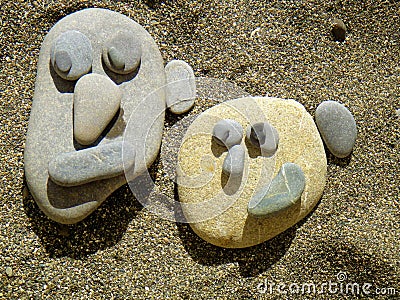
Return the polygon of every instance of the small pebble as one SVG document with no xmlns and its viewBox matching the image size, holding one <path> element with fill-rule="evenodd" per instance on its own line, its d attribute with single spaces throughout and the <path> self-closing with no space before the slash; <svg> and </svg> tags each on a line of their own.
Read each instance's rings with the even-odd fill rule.
<svg viewBox="0 0 400 300">
<path fill-rule="evenodd" d="M 241 176 L 243 173 L 244 168 L 245 152 L 244 147 L 241 145 L 235 145 L 228 150 L 228 154 L 225 159 L 223 163 L 222 170 L 226 175 L 236 177 Z"/>
<path fill-rule="evenodd" d="M 346 36 L 346 27 L 343 21 L 339 19 L 334 19 L 332 26 L 332 34 L 334 38 L 335 41 L 343 42 L 345 40 Z"/>
<path fill-rule="evenodd" d="M 397 117 L 400 118 L 400 109 L 397 109 L 396 112 Z"/>
<path fill-rule="evenodd" d="M 345 106 L 335 101 L 323 101 L 317 108 L 315 114 L 315 120 L 319 131 L 326 145 L 332 154 L 340 158 L 346 157 L 351 153 L 354 146 L 357 135 L 356 123 L 352 114 Z"/>
<path fill-rule="evenodd" d="M 279 141 L 279 135 L 276 129 L 271 125 L 267 122 L 262 123 L 257 123 L 251 126 L 248 126 L 246 132 L 246 137 L 254 146 L 259 147 L 261 151 L 261 155 L 266 157 L 270 157 L 274 155 L 278 147 Z"/>
<path fill-rule="evenodd" d="M 186 112 L 193 107 L 196 96 L 196 88 L 195 77 L 194 72 L 190 65 L 184 61 L 180 60 L 173 60 L 167 64 L 165 68 L 167 82 L 166 91 L 166 101 L 167 105 L 173 113 L 177 114 L 181 114 Z"/>
<path fill-rule="evenodd" d="M 8 277 L 12 277 L 13 275 L 13 271 L 11 267 L 6 267 L 6 271 L 5 269 L 6 274 Z"/>
<path fill-rule="evenodd" d="M 298 203 L 305 187 L 305 176 L 301 168 L 297 164 L 291 163 L 285 163 L 281 168 L 276 176 L 272 179 L 271 183 L 258 193 L 249 201 L 248 210 L 249 215 L 256 217 L 265 217 L 287 211 Z"/>
<path fill-rule="evenodd" d="M 64 79 L 69 80 L 76 80 L 86 73 L 88 73 L 92 66 L 93 52 L 91 44 L 88 38 L 83 34 L 75 30 L 70 30 L 61 34 L 54 42 L 51 49 L 50 56 L 51 64 L 58 75 Z"/>
<path fill-rule="evenodd" d="M 214 127 L 213 132 L 213 137 L 216 142 L 220 145 L 224 146 L 228 148 L 241 143 L 243 135 L 243 129 L 241 125 L 236 121 L 229 119 L 223 119 L 217 123 Z"/>
<path fill-rule="evenodd" d="M 128 74 L 136 70 L 141 62 L 142 50 L 140 41 L 133 33 L 127 32 L 118 32 L 115 36 L 107 41 L 104 46 L 102 52 L 103 61 L 110 70 L 118 74 Z"/>
</svg>

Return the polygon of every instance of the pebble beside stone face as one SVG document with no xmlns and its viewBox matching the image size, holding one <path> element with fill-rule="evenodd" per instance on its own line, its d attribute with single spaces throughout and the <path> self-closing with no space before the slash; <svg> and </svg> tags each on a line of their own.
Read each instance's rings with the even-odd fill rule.
<svg viewBox="0 0 400 300">
<path fill-rule="evenodd" d="M 257 123 L 251 126 L 249 125 L 246 131 L 246 137 L 254 146 L 259 147 L 261 151 L 261 155 L 266 157 L 270 157 L 274 155 L 278 147 L 279 141 L 279 136 L 278 132 L 275 127 L 267 122 L 260 122 L 262 123 Z"/>
<path fill-rule="evenodd" d="M 356 123 L 352 114 L 345 106 L 335 101 L 323 101 L 317 108 L 315 114 L 315 121 L 322 137 L 326 145 L 333 155 L 340 158 L 346 157 L 351 153 L 354 146 L 357 135 Z"/>
<path fill-rule="evenodd" d="M 79 31 L 71 30 L 61 34 L 54 42 L 51 49 L 50 56 L 51 64 L 58 75 L 64 79 L 69 80 L 75 80 L 88 73 L 92 66 L 93 52 L 91 44 L 87 37 Z"/>
<path fill-rule="evenodd" d="M 245 152 L 246 154 L 244 147 L 241 145 L 235 145 L 228 150 L 228 154 L 225 159 L 223 163 L 222 170 L 225 174 L 229 176 L 238 177 L 242 175 L 243 174 L 245 157 Z"/>
<path fill-rule="evenodd" d="M 249 201 L 248 210 L 249 215 L 256 217 L 267 217 L 271 215 L 278 214 L 286 211 L 297 204 L 300 199 L 305 187 L 305 177 L 303 172 L 298 164 L 290 163 L 285 163 L 281 168 L 278 173 L 273 179 L 269 185 L 258 193 Z"/>
<path fill-rule="evenodd" d="M 216 124 L 213 129 L 213 137 L 216 142 L 220 145 L 228 148 L 241 143 L 243 136 L 243 129 L 241 125 L 237 121 L 229 119 L 223 119 Z"/>
</svg>

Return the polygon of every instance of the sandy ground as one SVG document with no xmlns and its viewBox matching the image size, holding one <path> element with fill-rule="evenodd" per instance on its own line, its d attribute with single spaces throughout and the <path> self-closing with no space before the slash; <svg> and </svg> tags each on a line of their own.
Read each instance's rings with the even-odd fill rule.
<svg viewBox="0 0 400 300">
<path fill-rule="evenodd" d="M 270 299 L 343 299 L 352 296 L 326 286 L 323 294 L 302 295 L 301 288 L 304 283 L 314 283 L 319 292 L 325 283 L 344 283 L 371 284 L 359 298 L 392 298 L 376 295 L 395 288 L 400 298 L 400 187 L 399 120 L 395 111 L 400 107 L 400 3 L 396 1 L 297 1 L 65 1 L 1 1 L 0 6 L 0 129 L 1 180 L 0 185 L 0 299 L 137 299 L 141 298 L 202 299 L 248 299 L 260 297 Z M 47 219 L 24 189 L 23 151 L 34 87 L 39 49 L 46 32 L 65 15 L 87 7 L 105 7 L 127 15 L 145 27 L 155 39 L 165 60 L 183 59 L 193 66 L 196 75 L 232 81 L 252 95 L 265 95 L 295 99 L 303 104 L 312 115 L 320 102 L 330 99 L 344 103 L 354 115 L 358 126 L 358 137 L 351 159 L 338 160 L 328 154 L 328 172 L 326 188 L 318 206 L 305 220 L 271 240 L 255 247 L 241 250 L 221 249 L 206 243 L 196 236 L 188 226 L 163 220 L 143 209 L 126 186 L 120 189 L 93 214 L 81 223 L 72 226 L 61 226 Z M 340 17 L 349 28 L 345 43 L 334 42 L 330 34 L 330 25 L 334 17 Z M 162 165 L 158 160 L 151 169 L 162 191 L 173 197 L 173 184 L 161 178 Z M 199 100 L 190 115 L 203 110 L 210 104 Z M 178 119 L 167 115 L 167 129 Z M 300 289 L 298 294 L 290 295 L 289 284 Z M 279 294 L 277 284 L 286 284 L 281 289 L 289 294 Z"/>
</svg>

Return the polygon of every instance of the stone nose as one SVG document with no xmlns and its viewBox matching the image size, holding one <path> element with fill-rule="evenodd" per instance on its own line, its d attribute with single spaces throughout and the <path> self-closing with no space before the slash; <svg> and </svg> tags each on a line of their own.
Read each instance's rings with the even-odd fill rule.
<svg viewBox="0 0 400 300">
<path fill-rule="evenodd" d="M 94 143 L 113 118 L 119 109 L 122 97 L 122 92 L 118 86 L 110 79 L 103 75 L 91 73 L 80 78 L 76 84 L 73 97 L 74 113 L 74 136 L 77 142 L 83 145 L 88 145 Z"/>
</svg>

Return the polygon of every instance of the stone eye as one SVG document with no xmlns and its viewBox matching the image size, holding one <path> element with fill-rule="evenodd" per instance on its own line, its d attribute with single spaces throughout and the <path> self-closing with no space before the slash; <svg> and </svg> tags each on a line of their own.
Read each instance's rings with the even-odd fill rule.
<svg viewBox="0 0 400 300">
<path fill-rule="evenodd" d="M 82 76 L 90 71 L 92 64 L 92 47 L 90 41 L 85 35 L 78 31 L 71 30 L 61 34 L 54 42 L 51 49 L 50 58 L 51 64 L 58 75 L 64 79 L 73 81 L 78 79 Z"/>
<path fill-rule="evenodd" d="M 140 64 L 142 52 L 141 45 L 139 40 L 134 34 L 125 32 L 120 32 L 105 43 L 102 53 L 103 60 L 105 64 L 109 69 L 115 73 L 125 75 L 123 74 L 128 74 L 136 70 Z"/>
<path fill-rule="evenodd" d="M 278 147 L 279 141 L 279 135 L 277 129 L 267 122 L 261 122 L 252 125 L 252 126 L 249 125 L 246 131 L 246 138 L 255 146 L 260 148 L 262 156 L 270 157 L 274 155 Z"/>
</svg>

